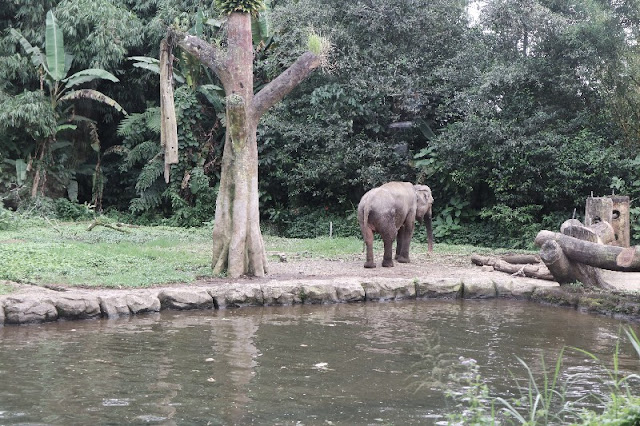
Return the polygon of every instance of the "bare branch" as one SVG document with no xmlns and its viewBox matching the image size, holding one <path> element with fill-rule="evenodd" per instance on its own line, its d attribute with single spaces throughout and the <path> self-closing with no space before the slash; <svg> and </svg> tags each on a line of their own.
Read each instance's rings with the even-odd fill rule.
<svg viewBox="0 0 640 426">
<path fill-rule="evenodd" d="M 253 101 L 252 115 L 254 120 L 258 120 L 269 108 L 282 99 L 289 93 L 314 70 L 321 64 L 321 57 L 310 52 L 307 52 L 300 56 L 298 60 L 256 94 Z"/>
<path fill-rule="evenodd" d="M 218 47 L 199 38 L 188 34 L 176 32 L 171 32 L 176 44 L 186 51 L 193 55 L 203 64 L 209 68 L 219 77 L 224 85 L 229 81 L 229 73 L 225 64 L 223 52 Z"/>
</svg>

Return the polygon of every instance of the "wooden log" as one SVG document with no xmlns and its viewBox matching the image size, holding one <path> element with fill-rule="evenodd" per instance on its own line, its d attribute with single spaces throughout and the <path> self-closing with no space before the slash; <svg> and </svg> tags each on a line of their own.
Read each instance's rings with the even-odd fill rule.
<svg viewBox="0 0 640 426">
<path fill-rule="evenodd" d="M 590 226 L 590 229 L 598 236 L 599 240 L 602 244 L 609 244 L 614 243 L 616 239 L 614 229 L 612 225 L 609 222 L 603 221 L 601 222 L 595 223 Z"/>
<path fill-rule="evenodd" d="M 522 254 L 512 254 L 508 255 L 504 255 L 500 257 L 503 261 L 512 264 L 537 264 L 541 262 L 541 260 L 538 255 Z"/>
<path fill-rule="evenodd" d="M 536 245 L 540 247 L 548 240 L 556 240 L 561 247 L 565 255 L 574 262 L 580 263 L 608 270 L 634 272 L 640 271 L 640 251 L 637 246 L 626 248 L 599 244 L 581 240 L 576 238 L 558 233 L 543 230 L 539 232 L 535 240 Z"/>
<path fill-rule="evenodd" d="M 560 227 L 560 232 L 568 236 L 567 232 L 565 232 L 568 227 L 577 226 L 575 227 L 585 226 L 579 220 L 575 219 L 567 219 Z"/>
<path fill-rule="evenodd" d="M 481 266 L 491 266 L 496 270 L 514 275 L 518 275 L 547 280 L 554 281 L 554 277 L 543 263 L 528 264 L 513 264 L 496 257 L 492 257 L 476 255 L 472 255 L 471 258 L 472 263 Z"/>
<path fill-rule="evenodd" d="M 582 225 L 577 226 L 575 225 L 570 225 L 562 228 L 562 234 L 585 241 L 588 241 L 594 243 L 600 243 L 598 236 L 595 231 Z"/>
<path fill-rule="evenodd" d="M 575 282 L 577 279 L 574 269 L 574 265 L 570 261 L 563 252 L 559 244 L 554 240 L 547 240 L 542 245 L 540 253 L 540 257 L 558 283 L 563 284 Z"/>
<path fill-rule="evenodd" d="M 566 284 L 578 281 L 589 287 L 597 287 L 611 290 L 615 288 L 604 280 L 599 269 L 589 265 L 575 262 L 568 258 L 558 241 L 552 240 L 547 240 L 541 247 L 540 257 L 548 268 L 551 273 L 559 284 Z"/>
</svg>

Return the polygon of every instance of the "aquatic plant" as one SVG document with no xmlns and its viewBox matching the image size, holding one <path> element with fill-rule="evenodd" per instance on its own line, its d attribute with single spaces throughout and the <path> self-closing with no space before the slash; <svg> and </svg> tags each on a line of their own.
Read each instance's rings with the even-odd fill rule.
<svg viewBox="0 0 640 426">
<path fill-rule="evenodd" d="M 461 358 L 461 364 L 465 362 L 468 368 L 467 376 L 467 385 L 462 393 L 455 394 L 449 391 L 448 395 L 458 401 L 457 408 L 462 411 L 447 416 L 450 424 L 480 425 L 500 423 L 530 425 L 568 424 L 571 419 L 574 425 L 640 425 L 640 397 L 629 383 L 633 380 L 640 380 L 640 375 L 634 374 L 622 375 L 619 366 L 620 343 L 618 340 L 613 356 L 613 365 L 609 368 L 595 355 L 583 349 L 572 347 L 567 349 L 575 350 L 601 365 L 607 377 L 605 383 L 608 393 L 604 394 L 591 393 L 573 402 L 568 401 L 567 397 L 574 381 L 578 380 L 582 374 L 571 374 L 566 380 L 561 381 L 562 364 L 566 347 L 560 351 L 553 369 L 548 370 L 542 357 L 542 377 L 537 380 L 529 365 L 521 359 L 516 358 L 526 371 L 526 385 L 518 387 L 521 395 L 517 398 L 491 397 L 489 389 L 478 372 L 477 364 Z M 579 403 L 588 398 L 592 398 L 605 407 L 602 413 L 578 407 Z M 632 328 L 626 327 L 624 332 L 640 358 L 640 340 Z M 518 378 L 512 373 L 514 380 L 519 383 Z"/>
</svg>

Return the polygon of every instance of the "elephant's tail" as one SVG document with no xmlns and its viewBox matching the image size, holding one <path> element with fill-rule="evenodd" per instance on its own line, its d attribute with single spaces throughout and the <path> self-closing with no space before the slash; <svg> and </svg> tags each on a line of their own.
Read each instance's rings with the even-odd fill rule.
<svg viewBox="0 0 640 426">
<path fill-rule="evenodd" d="M 371 208 L 370 203 L 365 203 L 363 211 L 363 219 L 362 221 L 363 231 L 367 229 L 368 227 L 368 221 L 369 215 Z"/>
</svg>

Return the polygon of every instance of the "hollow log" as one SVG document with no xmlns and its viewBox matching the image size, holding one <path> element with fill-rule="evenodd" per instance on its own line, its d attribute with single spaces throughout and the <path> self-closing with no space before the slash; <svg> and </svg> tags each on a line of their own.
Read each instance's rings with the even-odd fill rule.
<svg viewBox="0 0 640 426">
<path fill-rule="evenodd" d="M 547 241 L 552 240 L 557 242 L 566 256 L 574 262 L 592 266 L 599 268 L 617 271 L 636 272 L 640 271 L 640 251 L 637 246 L 626 248 L 616 246 L 604 245 L 582 240 L 559 233 L 544 230 L 539 232 L 535 240 L 536 245 L 540 247 Z"/>
<path fill-rule="evenodd" d="M 604 221 L 611 223 L 613 219 L 612 215 L 613 213 L 613 200 L 608 197 L 590 197 L 586 199 L 585 212 L 585 225 L 588 227 L 596 223 Z"/>
</svg>

